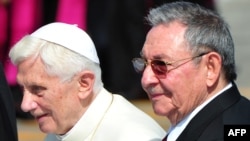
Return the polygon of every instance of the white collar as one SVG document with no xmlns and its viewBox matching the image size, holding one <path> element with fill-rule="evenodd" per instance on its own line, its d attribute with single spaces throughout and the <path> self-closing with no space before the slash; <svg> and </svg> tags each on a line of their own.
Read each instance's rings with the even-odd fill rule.
<svg viewBox="0 0 250 141">
<path fill-rule="evenodd" d="M 66 141 L 82 140 L 91 139 L 99 125 L 103 117 L 110 106 L 110 105 L 112 102 L 112 94 L 110 94 L 107 90 L 103 88 L 99 93 L 95 99 L 91 104 L 88 109 L 83 115 L 81 118 L 75 125 L 71 130 L 64 135 L 62 136 L 58 136 L 57 134 L 57 138 L 61 140 Z"/>
</svg>

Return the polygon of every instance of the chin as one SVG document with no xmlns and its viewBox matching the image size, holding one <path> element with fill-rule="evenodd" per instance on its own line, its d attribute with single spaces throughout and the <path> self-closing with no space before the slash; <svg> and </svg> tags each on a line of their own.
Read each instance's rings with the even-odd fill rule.
<svg viewBox="0 0 250 141">
<path fill-rule="evenodd" d="M 39 124 L 39 129 L 40 127 L 41 132 L 48 134 L 49 133 L 55 133 L 56 132 L 55 129 L 50 125 L 52 124 Z"/>
<path fill-rule="evenodd" d="M 163 109 L 162 111 L 161 108 L 156 107 L 158 106 L 153 106 L 154 113 L 157 115 L 161 116 L 165 116 L 164 111 L 163 113 Z"/>
<path fill-rule="evenodd" d="M 173 110 L 169 109 L 170 108 L 159 104 L 154 104 L 153 107 L 154 112 L 156 115 L 163 116 L 167 117 L 171 112 Z"/>
</svg>

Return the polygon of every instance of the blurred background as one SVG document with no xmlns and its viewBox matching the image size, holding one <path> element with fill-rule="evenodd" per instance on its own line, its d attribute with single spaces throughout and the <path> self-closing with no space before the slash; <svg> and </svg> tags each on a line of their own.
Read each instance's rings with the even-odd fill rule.
<svg viewBox="0 0 250 141">
<path fill-rule="evenodd" d="M 168 126 L 168 122 L 166 118 L 154 115 L 149 101 L 140 84 L 140 76 L 134 70 L 131 63 L 132 58 L 138 57 L 144 41 L 146 33 L 149 29 L 145 22 L 144 18 L 149 9 L 166 2 L 177 1 L 175 0 L 0 0 L 0 60 L 4 66 L 5 73 L 14 98 L 17 118 L 19 140 L 24 141 L 37 140 L 35 141 L 43 140 L 44 134 L 41 133 L 30 115 L 21 111 L 20 106 L 22 98 L 22 93 L 16 82 L 16 68 L 8 61 L 8 51 L 15 43 L 25 35 L 31 33 L 41 26 L 53 22 L 63 22 L 76 24 L 87 32 L 94 41 L 100 60 L 103 73 L 103 79 L 104 85 L 108 90 L 122 95 L 131 101 L 137 106 L 155 118 L 166 130 Z M 189 1 L 197 3 L 203 6 L 216 11 L 222 15 L 229 24 L 235 43 L 235 52 L 238 75 L 237 83 L 242 94 L 250 98 L 250 78 L 249 74 L 250 70 L 250 29 L 249 25 L 250 19 L 250 0 L 190 0 Z"/>
</svg>

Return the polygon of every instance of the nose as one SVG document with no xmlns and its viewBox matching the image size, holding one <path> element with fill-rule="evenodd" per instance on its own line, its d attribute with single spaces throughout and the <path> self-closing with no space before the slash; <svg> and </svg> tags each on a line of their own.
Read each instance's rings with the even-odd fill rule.
<svg viewBox="0 0 250 141">
<path fill-rule="evenodd" d="M 25 112 L 29 112 L 36 108 L 37 106 L 37 104 L 34 100 L 34 95 L 31 94 L 27 92 L 24 92 L 22 101 L 21 105 L 21 109 Z"/>
<path fill-rule="evenodd" d="M 146 88 L 150 85 L 158 82 L 158 80 L 153 71 L 150 65 L 147 65 L 142 75 L 141 83 L 142 83 L 143 88 Z"/>
</svg>

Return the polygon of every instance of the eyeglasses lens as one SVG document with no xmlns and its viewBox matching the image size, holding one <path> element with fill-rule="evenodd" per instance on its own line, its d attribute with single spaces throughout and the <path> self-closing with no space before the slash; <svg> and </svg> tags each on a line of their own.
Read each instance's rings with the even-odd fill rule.
<svg viewBox="0 0 250 141">
<path fill-rule="evenodd" d="M 165 62 L 160 60 L 153 60 L 152 59 L 151 64 L 152 69 L 156 75 L 165 75 L 165 74 L 167 71 L 167 66 Z M 141 58 L 137 58 L 133 60 L 133 65 L 137 73 L 138 72 L 140 73 L 143 72 L 145 68 L 147 63 L 145 59 Z"/>
<path fill-rule="evenodd" d="M 165 74 L 167 71 L 167 67 L 166 63 L 160 60 L 153 60 L 151 63 L 152 70 L 153 70 L 155 74 L 160 75 L 165 75 Z"/>
<path fill-rule="evenodd" d="M 137 73 L 138 72 L 140 73 L 144 71 L 146 64 L 144 63 L 146 63 L 144 59 L 140 58 L 137 58 L 133 60 L 133 65 Z"/>
</svg>

